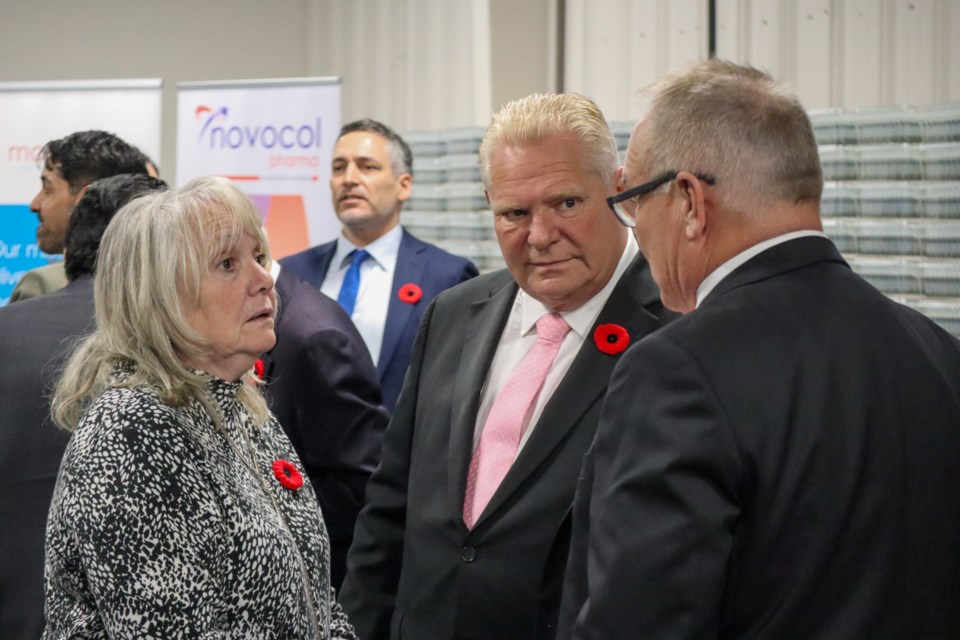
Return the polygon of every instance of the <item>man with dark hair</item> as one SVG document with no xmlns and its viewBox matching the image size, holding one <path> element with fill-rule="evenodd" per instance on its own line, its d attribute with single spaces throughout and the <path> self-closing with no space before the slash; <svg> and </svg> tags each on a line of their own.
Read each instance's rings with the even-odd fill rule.
<svg viewBox="0 0 960 640">
<path fill-rule="evenodd" d="M 63 289 L 44 296 L 0 308 L 0 426 L 0 532 L 0 638 L 37 638 L 44 629 L 43 605 L 44 534 L 47 513 L 61 458 L 70 434 L 57 429 L 50 420 L 49 395 L 61 367 L 74 342 L 94 328 L 93 275 L 101 237 L 113 215 L 132 198 L 167 187 L 162 181 L 143 175 L 117 175 L 86 186 L 65 230 L 65 270 L 70 282 Z"/>
<path fill-rule="evenodd" d="M 407 143 L 387 126 L 369 118 L 343 125 L 334 148 L 330 183 L 335 211 L 343 226 L 341 238 L 288 257 L 281 261 L 283 266 L 339 302 L 356 325 L 376 365 L 386 408 L 393 410 L 408 366 L 412 347 L 421 318 L 427 306 L 438 293 L 477 275 L 478 271 L 470 261 L 417 239 L 399 226 L 400 211 L 412 190 L 412 155 Z"/>
<path fill-rule="evenodd" d="M 99 179 L 120 174 L 146 174 L 148 158 L 136 148 L 110 133 L 93 130 L 79 132 L 48 142 L 39 154 L 44 167 L 41 172 L 41 188 L 30 204 L 30 210 L 37 214 L 40 223 L 36 232 L 38 247 L 47 254 L 63 254 L 65 237 L 70 215 L 88 185 Z M 18 283 L 11 295 L 11 302 L 41 295 L 62 288 L 66 283 L 62 263 L 54 263 L 29 271 Z"/>
</svg>

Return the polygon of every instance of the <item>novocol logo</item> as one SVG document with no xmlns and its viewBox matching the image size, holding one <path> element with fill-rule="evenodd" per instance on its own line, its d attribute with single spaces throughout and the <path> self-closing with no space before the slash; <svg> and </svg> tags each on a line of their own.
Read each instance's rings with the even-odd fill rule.
<svg viewBox="0 0 960 640">
<path fill-rule="evenodd" d="M 203 104 L 195 108 L 195 117 L 202 125 L 197 140 L 198 144 L 208 144 L 209 148 L 227 148 L 236 149 L 241 147 L 271 149 L 277 148 L 290 149 L 294 148 L 307 149 L 319 148 L 321 144 L 321 118 L 317 117 L 314 123 L 290 124 L 241 124 L 231 125 L 227 122 L 228 110 L 225 105 L 215 110 Z"/>
</svg>

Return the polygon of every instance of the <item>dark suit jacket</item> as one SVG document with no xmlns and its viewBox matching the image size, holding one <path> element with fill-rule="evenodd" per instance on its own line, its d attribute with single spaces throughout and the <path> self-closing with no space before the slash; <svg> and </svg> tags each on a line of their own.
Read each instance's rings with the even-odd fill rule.
<svg viewBox="0 0 960 640">
<path fill-rule="evenodd" d="M 0 524 L 0 638 L 39 638 L 44 628 L 43 606 L 44 541 L 47 515 L 60 463 L 69 435 L 51 424 L 49 408 L 49 399 L 60 370 L 78 338 L 94 329 L 92 277 L 82 277 L 64 288 L 44 296 L 18 302 L 0 309 Z"/>
<path fill-rule="evenodd" d="M 582 457 L 594 435 L 608 378 L 619 356 L 603 354 L 588 337 L 518 457 L 471 532 L 466 529 L 461 513 L 481 391 L 518 288 L 507 271 L 499 271 L 476 278 L 439 296 L 429 308 L 419 332 L 408 377 L 396 411 L 385 435 L 382 462 L 368 484 L 367 501 L 358 521 L 341 600 L 361 639 L 404 638 L 439 640 L 549 638 L 553 635 L 569 538 L 568 514 Z M 645 260 L 639 255 L 618 283 L 595 324 L 616 323 L 627 329 L 633 341 L 663 325 L 665 313 Z"/>
<path fill-rule="evenodd" d="M 299 455 L 319 500 L 331 541 L 331 581 L 338 589 L 345 573 L 345 558 L 352 539 L 355 521 L 362 505 L 366 482 L 379 460 L 381 438 L 390 417 L 383 407 L 375 369 L 362 339 L 347 315 L 337 303 L 284 268 L 275 283 L 280 304 L 276 328 L 277 344 L 263 357 L 267 396 L 271 408 Z"/>
<path fill-rule="evenodd" d="M 891 301 L 851 271 L 828 239 L 798 238 L 764 251 L 726 277 L 697 309 L 626 351 L 612 378 L 596 440 L 585 463 L 575 509 L 572 557 L 587 558 L 587 565 L 569 564 L 559 638 L 568 638 L 574 617 L 578 617 L 572 637 L 608 640 L 644 638 L 858 639 L 960 638 L 960 348 L 956 339 L 916 312 Z"/>
<path fill-rule="evenodd" d="M 478 274 L 477 267 L 467 259 L 453 255 L 431 244 L 421 241 L 404 230 L 401 240 L 377 370 L 383 395 L 384 404 L 389 411 L 394 410 L 410 359 L 411 351 L 421 319 L 426 308 L 437 294 Z M 282 265 L 319 289 L 322 285 L 336 248 L 336 240 L 293 255 L 281 260 Z M 412 282 L 422 288 L 423 296 L 416 304 L 409 304 L 398 297 L 399 288 Z"/>
</svg>

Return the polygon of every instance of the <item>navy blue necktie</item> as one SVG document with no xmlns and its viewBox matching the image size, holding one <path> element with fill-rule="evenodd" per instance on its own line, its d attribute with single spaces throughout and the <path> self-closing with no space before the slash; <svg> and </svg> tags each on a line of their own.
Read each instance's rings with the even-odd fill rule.
<svg viewBox="0 0 960 640">
<path fill-rule="evenodd" d="M 356 249 L 350 253 L 348 257 L 351 257 L 351 264 L 347 270 L 338 296 L 337 301 L 349 316 L 352 316 L 359 288 L 360 278 L 360 270 L 361 264 L 371 255 L 363 249 Z"/>
</svg>

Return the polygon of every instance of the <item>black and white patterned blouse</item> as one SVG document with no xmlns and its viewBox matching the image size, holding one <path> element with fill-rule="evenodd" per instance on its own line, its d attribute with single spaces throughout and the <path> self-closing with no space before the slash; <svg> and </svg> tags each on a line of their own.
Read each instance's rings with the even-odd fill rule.
<svg viewBox="0 0 960 640">
<path fill-rule="evenodd" d="M 241 385 L 210 378 L 210 398 L 223 414 L 221 431 L 198 401 L 182 408 L 165 405 L 151 390 L 116 388 L 105 391 L 85 413 L 65 453 L 48 520 L 45 579 L 47 627 L 43 638 L 299 638 L 356 638 L 329 585 L 329 542 L 319 507 L 305 476 L 303 487 L 296 491 L 283 487 L 272 471 L 274 460 L 286 459 L 302 470 L 299 459 L 274 418 L 258 429 L 235 397 Z"/>
</svg>

